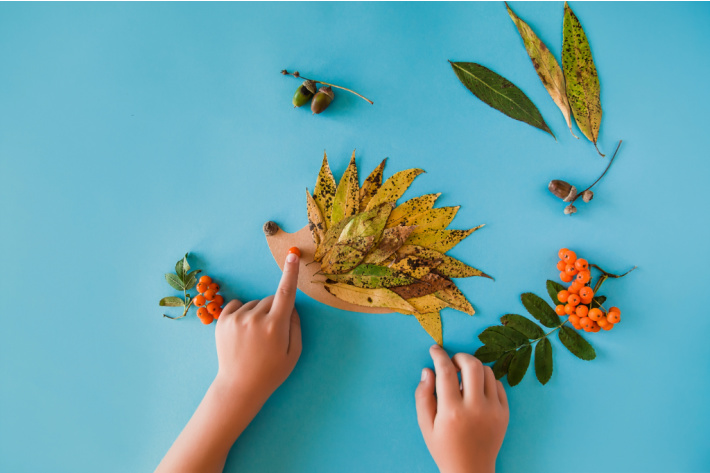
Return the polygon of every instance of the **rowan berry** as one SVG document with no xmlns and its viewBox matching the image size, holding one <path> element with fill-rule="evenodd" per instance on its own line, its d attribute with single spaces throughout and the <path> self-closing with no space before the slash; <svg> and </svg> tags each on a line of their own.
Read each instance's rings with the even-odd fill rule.
<svg viewBox="0 0 710 473">
<path fill-rule="evenodd" d="M 561 257 L 561 259 L 567 263 L 568 264 L 574 264 L 577 258 L 575 252 L 570 250 L 565 250 Z"/>
<path fill-rule="evenodd" d="M 220 287 L 219 284 L 212 282 L 214 283 L 209 284 L 208 289 L 214 291 L 215 293 L 219 292 Z"/>
<path fill-rule="evenodd" d="M 577 330 L 582 330 L 582 326 L 578 323 L 577 324 L 573 324 L 573 327 Z"/>
<path fill-rule="evenodd" d="M 580 317 L 574 314 L 573 314 L 568 317 L 568 321 L 575 327 L 579 325 Z"/>
<path fill-rule="evenodd" d="M 612 330 L 614 326 L 614 324 L 610 323 L 609 324 L 607 320 L 607 324 L 603 325 L 600 325 L 600 326 L 603 330 L 608 331 Z M 601 319 L 604 320 L 606 319 Z"/>
<path fill-rule="evenodd" d="M 588 270 L 589 265 L 587 260 L 582 258 L 580 258 L 575 261 L 574 265 L 578 272 L 579 271 L 583 271 Z"/>
<path fill-rule="evenodd" d="M 568 274 L 564 271 L 563 270 L 560 274 L 560 280 L 566 283 L 567 283 L 571 282 L 574 278 L 574 276 Z"/>
<path fill-rule="evenodd" d="M 220 307 L 221 306 L 224 304 L 224 299 L 222 295 L 217 294 L 213 299 L 213 301 L 217 303 Z"/>
<path fill-rule="evenodd" d="M 572 305 L 568 303 L 568 304 L 565 305 L 565 312 L 567 315 L 571 315 L 575 313 L 575 306 Z"/>
<path fill-rule="evenodd" d="M 197 316 L 200 317 L 204 317 L 208 315 L 209 315 L 209 313 L 206 307 L 200 307 L 197 311 Z"/>
<path fill-rule="evenodd" d="M 576 276 L 576 281 L 583 285 L 587 284 L 590 280 L 591 279 L 591 275 L 589 271 L 587 270 L 583 270 L 585 271 L 580 271 Z"/>
<path fill-rule="evenodd" d="M 590 310 L 589 311 L 588 316 L 591 320 L 596 321 L 597 321 L 604 317 L 604 313 L 598 308 L 594 308 Z"/>
<path fill-rule="evenodd" d="M 580 297 L 576 294 L 570 294 L 570 295 L 568 298 L 568 304 L 574 306 L 572 307 L 576 307 L 580 302 Z"/>
<path fill-rule="evenodd" d="M 199 282 L 208 285 L 212 283 L 212 279 L 211 277 L 207 275 L 203 275 L 200 279 Z"/>
<path fill-rule="evenodd" d="M 583 286 L 583 285 L 578 283 L 575 281 L 567 289 L 570 294 L 579 294 L 579 292 Z"/>
<path fill-rule="evenodd" d="M 559 302 L 563 303 L 567 303 L 568 298 L 570 294 L 569 293 L 567 290 L 562 290 L 558 292 L 557 297 Z"/>
<path fill-rule="evenodd" d="M 592 324 L 593 324 L 591 327 L 591 331 L 595 333 L 599 332 L 601 329 L 601 328 L 597 323 L 593 321 Z"/>
<path fill-rule="evenodd" d="M 596 321 L 599 326 L 603 328 L 612 325 L 605 317 L 603 317 Z"/>
<path fill-rule="evenodd" d="M 558 258 L 559 256 L 560 260 L 564 260 L 564 257 L 565 253 L 569 251 L 567 248 L 561 248 L 558 253 Z"/>
<path fill-rule="evenodd" d="M 575 265 L 567 264 L 565 268 L 565 272 L 568 274 L 572 276 L 575 276 L 578 272 L 574 266 Z"/>
<path fill-rule="evenodd" d="M 205 297 L 203 295 L 199 294 L 193 298 L 193 303 L 196 307 L 200 307 L 204 305 L 206 301 Z"/>
<path fill-rule="evenodd" d="M 215 312 L 213 315 L 214 319 L 218 319 L 221 314 L 223 309 L 220 306 Z"/>
<path fill-rule="evenodd" d="M 198 292 L 201 293 L 203 293 L 208 290 L 209 287 L 208 284 L 207 284 L 200 282 L 199 282 L 196 287 Z"/>
<path fill-rule="evenodd" d="M 555 311 L 559 316 L 563 316 L 566 315 L 565 308 L 565 306 L 560 304 L 555 307 Z"/>
<path fill-rule="evenodd" d="M 208 311 L 211 315 L 214 315 L 220 308 L 218 304 L 214 302 L 210 302 L 206 307 Z"/>
<path fill-rule="evenodd" d="M 564 261 L 560 260 L 557 264 L 557 269 L 560 271 L 564 271 L 566 267 L 566 263 Z"/>
<path fill-rule="evenodd" d="M 619 309 L 614 307 L 614 308 L 610 309 L 610 310 L 607 316 L 607 320 L 611 323 L 614 324 L 619 323 L 620 319 L 620 313 Z M 617 310 L 612 310 L 615 309 Z"/>
<path fill-rule="evenodd" d="M 583 302 L 586 298 L 590 300 L 590 302 L 594 295 L 594 292 L 592 288 L 587 286 L 583 286 L 579 291 L 579 296 L 582 298 Z"/>
<path fill-rule="evenodd" d="M 213 300 L 216 295 L 215 291 L 209 290 L 208 290 L 204 292 L 204 298 L 209 301 Z"/>
<path fill-rule="evenodd" d="M 588 315 L 589 310 L 588 306 L 584 305 L 578 305 L 576 308 L 575 312 L 577 316 L 581 318 L 589 316 Z"/>
<path fill-rule="evenodd" d="M 212 315 L 208 314 L 207 315 L 203 317 L 199 317 L 201 321 L 203 324 L 208 325 L 212 323 L 214 319 Z"/>
<path fill-rule="evenodd" d="M 587 328 L 592 326 L 591 325 L 592 321 L 587 317 L 582 317 L 584 318 L 580 318 L 579 323 L 582 327 L 583 328 L 587 331 Z"/>
</svg>

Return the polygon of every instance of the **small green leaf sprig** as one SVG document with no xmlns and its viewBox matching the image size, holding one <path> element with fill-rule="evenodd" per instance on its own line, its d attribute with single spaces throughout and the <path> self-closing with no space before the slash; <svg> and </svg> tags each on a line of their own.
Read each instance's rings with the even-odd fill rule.
<svg viewBox="0 0 710 473">
<path fill-rule="evenodd" d="M 596 350 L 577 331 L 567 325 L 568 320 L 562 321 L 553 308 L 535 293 L 523 293 L 520 299 L 528 312 L 545 327 L 553 329 L 548 332 L 529 319 L 517 314 L 507 314 L 501 317 L 501 325 L 488 327 L 477 337 L 485 344 L 473 354 L 484 363 L 494 362 L 492 368 L 497 380 L 506 375 L 510 386 L 518 385 L 527 372 L 535 345 L 534 365 L 537 379 L 544 385 L 549 381 L 553 372 L 552 346 L 549 337 L 557 331 L 560 342 L 573 354 L 583 360 L 592 360 L 596 358 Z M 547 289 L 552 301 L 558 304 L 557 293 L 565 287 L 548 279 Z M 607 298 L 603 296 L 598 296 L 593 299 L 593 305 L 601 306 Z"/>
<path fill-rule="evenodd" d="M 165 278 L 170 286 L 179 291 L 183 291 L 183 297 L 169 296 L 160 300 L 159 305 L 162 307 L 184 307 L 184 311 L 182 315 L 175 317 L 163 314 L 164 317 L 175 320 L 186 316 L 190 307 L 193 303 L 193 297 L 187 292 L 196 286 L 197 282 L 197 276 L 202 270 L 194 270 L 190 271 L 191 268 L 187 260 L 188 254 L 184 254 L 186 255 L 175 264 L 175 273 L 166 273 Z"/>
</svg>

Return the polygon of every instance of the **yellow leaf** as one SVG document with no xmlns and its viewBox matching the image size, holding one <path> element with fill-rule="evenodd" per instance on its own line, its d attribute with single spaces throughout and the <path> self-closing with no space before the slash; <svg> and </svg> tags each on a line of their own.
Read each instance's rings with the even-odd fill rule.
<svg viewBox="0 0 710 473">
<path fill-rule="evenodd" d="M 320 209 L 308 190 L 306 188 L 307 200 L 307 209 L 309 229 L 310 229 L 316 248 L 323 242 L 325 235 L 325 223 L 323 220 Z"/>
<path fill-rule="evenodd" d="M 390 215 L 386 227 L 389 228 L 399 225 L 404 225 L 403 221 L 406 219 L 431 209 L 441 193 L 429 194 L 411 199 L 401 204 L 394 209 Z"/>
<path fill-rule="evenodd" d="M 434 250 L 415 245 L 405 244 L 400 247 L 397 251 L 397 257 L 403 257 L 409 255 L 419 256 L 424 258 L 441 259 L 442 263 L 436 267 L 437 273 L 450 278 L 464 278 L 478 276 L 492 278 L 483 272 L 464 263 L 456 259 Z"/>
<path fill-rule="evenodd" d="M 443 346 L 443 334 L 440 315 L 440 312 L 431 312 L 429 313 L 415 313 L 414 315 L 417 319 L 422 327 L 434 340 L 439 346 Z"/>
<path fill-rule="evenodd" d="M 359 212 L 359 184 L 356 164 L 355 161 L 355 152 L 353 152 L 349 165 L 338 184 L 334 199 L 330 221 L 330 225 L 335 225 L 344 218 L 352 216 Z"/>
<path fill-rule="evenodd" d="M 421 279 L 430 272 L 430 270 L 434 268 L 441 263 L 441 260 L 436 260 L 424 259 L 414 256 L 407 256 L 388 266 L 394 270 L 400 271 L 411 276 L 416 279 Z"/>
<path fill-rule="evenodd" d="M 461 241 L 478 229 L 484 225 L 480 225 L 476 227 L 468 230 L 426 230 L 420 233 L 415 233 L 411 235 L 405 243 L 413 245 L 417 245 L 443 253 L 445 253 L 455 246 Z"/>
<path fill-rule="evenodd" d="M 360 211 L 364 211 L 372 197 L 375 195 L 380 188 L 382 184 L 383 172 L 387 158 L 385 158 L 372 172 L 366 179 L 360 191 Z"/>
<path fill-rule="evenodd" d="M 332 211 L 333 201 L 336 191 L 336 183 L 327 161 L 327 156 L 324 151 L 324 156 L 322 164 L 314 190 L 313 197 L 318 206 L 324 221 L 326 230 L 329 226 Z"/>
<path fill-rule="evenodd" d="M 470 303 L 457 287 L 452 285 L 434 293 L 434 295 L 448 304 L 448 306 L 465 313 L 469 315 L 474 315 L 475 311 Z"/>
<path fill-rule="evenodd" d="M 409 226 L 399 226 L 386 229 L 382 232 L 382 237 L 377 245 L 365 258 L 364 263 L 368 263 L 379 264 L 385 261 L 401 247 L 409 236 L 413 231 L 415 227 Z"/>
<path fill-rule="evenodd" d="M 407 299 L 407 302 L 411 304 L 415 308 L 417 312 L 423 314 L 423 313 L 438 312 L 448 306 L 446 302 L 440 299 L 433 294 L 429 294 L 424 296 Z"/>
<path fill-rule="evenodd" d="M 320 246 L 317 247 L 314 257 L 314 261 L 318 262 L 322 260 L 325 255 L 329 252 L 337 241 L 346 225 L 354 218 L 350 217 L 342 220 L 335 226 L 330 227 L 326 233 Z"/>
<path fill-rule="evenodd" d="M 410 304 L 393 292 L 385 288 L 375 289 L 366 289 L 339 283 L 332 284 L 330 283 L 325 283 L 326 290 L 339 299 L 361 306 L 389 308 L 414 313 L 415 309 Z"/>
<path fill-rule="evenodd" d="M 460 206 L 454 207 L 444 207 L 432 209 L 405 220 L 405 225 L 413 225 L 417 227 L 413 233 L 421 233 L 426 230 L 444 230 L 453 220 Z"/>
<path fill-rule="evenodd" d="M 422 169 L 410 169 L 402 171 L 396 173 L 387 180 L 372 198 L 368 204 L 366 209 L 368 210 L 386 202 L 396 202 L 404 193 L 418 175 L 424 172 Z"/>
<path fill-rule="evenodd" d="M 374 244 L 375 240 L 375 236 L 362 237 L 352 241 L 347 244 L 338 243 L 333 246 L 332 250 L 328 252 L 320 269 L 325 273 L 334 274 L 339 274 L 347 272 L 354 268 L 361 263 L 367 253 Z"/>
</svg>

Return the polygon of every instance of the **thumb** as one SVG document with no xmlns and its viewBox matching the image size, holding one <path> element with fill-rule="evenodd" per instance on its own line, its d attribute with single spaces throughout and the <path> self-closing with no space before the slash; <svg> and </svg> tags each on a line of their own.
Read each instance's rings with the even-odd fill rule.
<svg viewBox="0 0 710 473">
<path fill-rule="evenodd" d="M 435 377 L 432 370 L 425 368 L 422 372 L 422 378 L 415 392 L 416 407 L 418 423 L 423 435 L 427 437 L 430 431 L 432 430 L 437 409 L 437 402 L 434 395 L 435 387 Z"/>
</svg>

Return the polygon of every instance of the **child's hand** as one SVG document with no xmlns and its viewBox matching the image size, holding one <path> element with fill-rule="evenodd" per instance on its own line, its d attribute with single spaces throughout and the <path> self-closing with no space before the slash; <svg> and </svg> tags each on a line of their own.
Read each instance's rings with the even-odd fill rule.
<svg viewBox="0 0 710 473">
<path fill-rule="evenodd" d="M 415 393 L 418 422 L 426 444 L 441 473 L 486 473 L 495 471 L 495 461 L 506 431 L 509 415 L 506 393 L 500 381 L 496 380 L 490 367 L 482 365 L 480 361 L 471 355 L 463 353 L 456 354 L 451 360 L 441 347 L 434 345 L 430 350 L 437 375 L 426 367 L 422 373 L 422 379 Z M 456 374 L 461 371 L 461 384 Z"/>
<path fill-rule="evenodd" d="M 294 307 L 299 267 L 299 257 L 295 251 L 288 254 L 280 283 L 275 295 L 258 301 L 253 301 L 243 304 L 236 300 L 231 301 L 224 309 L 218 321 L 216 329 L 216 343 L 219 365 L 217 381 L 232 387 L 236 395 L 258 403 L 259 408 L 268 398 L 286 379 L 295 367 L 302 349 L 300 319 Z"/>
</svg>

